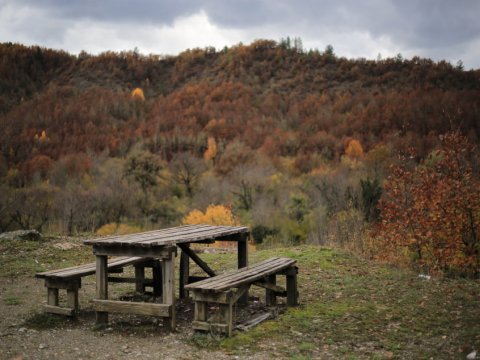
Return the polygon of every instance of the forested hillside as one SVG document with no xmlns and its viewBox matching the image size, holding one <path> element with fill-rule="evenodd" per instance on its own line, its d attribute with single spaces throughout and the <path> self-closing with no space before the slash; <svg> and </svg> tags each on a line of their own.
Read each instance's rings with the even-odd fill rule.
<svg viewBox="0 0 480 360">
<path fill-rule="evenodd" d="M 392 229 L 374 225 L 396 218 L 395 185 L 415 205 L 417 191 L 446 184 L 471 189 L 468 202 L 449 214 L 438 212 L 435 216 L 444 217 L 463 228 L 443 235 L 448 251 L 455 251 L 455 263 L 429 262 L 428 258 L 446 257 L 446 253 L 433 251 L 429 239 L 440 237 L 440 225 L 426 222 L 412 226 L 400 239 L 389 239 L 416 253 L 414 262 L 443 271 L 464 266 L 476 273 L 480 269 L 479 242 L 480 205 L 477 143 L 480 135 L 480 70 L 464 71 L 461 66 L 419 58 L 404 59 L 400 56 L 376 61 L 338 58 L 330 46 L 324 51 L 306 51 L 286 38 L 280 42 L 262 40 L 217 51 L 213 48 L 188 50 L 177 56 L 145 56 L 135 52 L 70 55 L 64 52 L 6 43 L 0 46 L 0 232 L 17 228 L 37 228 L 44 231 L 66 233 L 114 231 L 121 228 L 127 231 L 178 224 L 194 209 L 205 211 L 209 205 L 220 205 L 216 213 L 233 213 L 235 220 L 252 227 L 254 241 L 280 243 L 336 243 L 369 252 L 380 245 L 371 238 L 387 238 L 380 232 Z M 405 171 L 419 181 L 415 184 L 406 182 Z M 467 179 L 454 177 L 460 172 L 469 174 Z M 457 159 L 462 166 L 452 168 Z M 452 236 L 460 243 L 452 246 Z M 423 194 L 425 202 L 433 199 Z M 445 197 L 436 202 L 453 200 Z"/>
</svg>

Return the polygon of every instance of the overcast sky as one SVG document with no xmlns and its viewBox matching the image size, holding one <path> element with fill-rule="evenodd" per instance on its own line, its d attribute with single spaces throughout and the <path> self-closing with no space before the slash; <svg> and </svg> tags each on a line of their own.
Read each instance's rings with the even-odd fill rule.
<svg viewBox="0 0 480 360">
<path fill-rule="evenodd" d="M 0 42 L 16 42 L 65 50 L 75 54 L 83 50 L 93 54 L 109 50 L 117 51 L 139 49 L 141 53 L 168 54 L 174 55 L 188 48 L 213 46 L 218 49 L 240 43 L 248 44 L 256 39 L 271 39 L 277 41 L 288 36 L 301 38 L 305 49 L 316 48 L 322 50 L 329 44 L 333 45 L 336 55 L 351 58 L 365 57 L 374 60 L 380 53 L 383 58 L 394 56 L 400 52 L 406 59 L 416 55 L 437 60 L 446 59 L 455 65 L 460 58 L 467 69 L 480 67 L 480 0 L 269 0 L 0 0 Z"/>
</svg>

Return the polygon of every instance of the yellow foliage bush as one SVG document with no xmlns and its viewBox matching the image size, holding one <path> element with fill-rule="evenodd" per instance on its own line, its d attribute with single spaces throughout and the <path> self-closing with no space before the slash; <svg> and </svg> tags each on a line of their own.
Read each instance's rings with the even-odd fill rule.
<svg viewBox="0 0 480 360">
<path fill-rule="evenodd" d="M 239 221 L 236 218 L 229 207 L 225 205 L 211 205 L 207 207 L 204 213 L 197 209 L 193 210 L 182 219 L 182 224 L 187 225 L 206 224 L 220 226 L 233 226 L 240 225 Z M 219 247 L 229 247 L 236 246 L 236 242 L 220 241 L 216 242 L 214 246 Z"/>
<path fill-rule="evenodd" d="M 193 210 L 182 219 L 182 223 L 186 225 L 202 224 L 217 225 L 221 225 L 232 226 L 239 225 L 239 223 L 229 207 L 224 205 L 211 205 L 207 207 L 204 213 L 202 211 L 195 209 Z"/>
<path fill-rule="evenodd" d="M 40 136 L 39 136 L 37 132 L 34 136 L 34 140 L 37 142 L 41 143 L 45 142 L 49 140 L 46 134 L 46 132 L 47 131 L 43 130 Z"/>
<path fill-rule="evenodd" d="M 132 98 L 138 99 L 144 101 L 145 99 L 144 93 L 142 89 L 140 88 L 135 88 L 132 92 L 131 94 Z"/>
<path fill-rule="evenodd" d="M 99 228 L 96 232 L 96 234 L 100 236 L 117 235 L 121 235 L 134 233 L 141 232 L 141 230 L 139 227 L 121 223 L 120 224 L 114 223 L 108 223 Z"/>
</svg>

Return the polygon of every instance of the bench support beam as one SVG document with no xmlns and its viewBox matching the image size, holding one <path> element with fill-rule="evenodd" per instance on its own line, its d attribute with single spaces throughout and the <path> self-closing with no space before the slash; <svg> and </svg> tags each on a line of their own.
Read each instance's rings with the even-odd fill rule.
<svg viewBox="0 0 480 360">
<path fill-rule="evenodd" d="M 204 271 L 211 277 L 216 276 L 216 275 L 215 271 L 210 268 L 190 247 L 186 244 L 178 244 L 178 245 L 181 249 L 186 254 Z"/>
<path fill-rule="evenodd" d="M 162 317 L 170 317 L 172 313 L 172 306 L 163 304 L 151 303 L 135 302 L 131 302 L 108 300 L 94 299 L 94 306 L 97 311 L 113 312 L 130 314 L 147 315 Z"/>
</svg>

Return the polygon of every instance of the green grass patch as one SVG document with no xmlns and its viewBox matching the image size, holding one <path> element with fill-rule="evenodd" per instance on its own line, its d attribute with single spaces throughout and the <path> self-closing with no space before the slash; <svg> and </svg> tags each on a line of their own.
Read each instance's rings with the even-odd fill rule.
<svg viewBox="0 0 480 360">
<path fill-rule="evenodd" d="M 0 276 L 9 277 L 13 277 L 21 275 L 30 275 L 39 272 L 59 268 L 67 267 L 95 261 L 91 247 L 82 245 L 79 240 L 70 239 L 69 242 L 74 242 L 75 246 L 65 250 L 56 246 L 56 244 L 67 241 L 60 238 L 49 237 L 51 238 L 45 238 L 40 241 L 20 241 L 0 240 L 0 261 L 2 265 L 0 268 Z"/>
<path fill-rule="evenodd" d="M 64 316 L 60 315 L 41 313 L 34 313 L 28 316 L 23 325 L 29 328 L 37 330 L 42 330 L 56 328 L 60 327 L 72 321 L 72 320 Z"/>
<path fill-rule="evenodd" d="M 12 306 L 13 305 L 18 305 L 22 304 L 22 302 L 18 295 L 12 293 L 8 293 L 4 295 L 3 299 L 3 303 L 6 305 Z"/>
<path fill-rule="evenodd" d="M 218 346 L 229 352 L 239 355 L 248 355 L 273 343 L 282 357 L 296 359 L 318 358 L 325 354 L 343 358 L 427 358 L 441 353 L 444 358 L 461 357 L 473 349 L 480 348 L 480 324 L 475 319 L 480 318 L 480 284 L 478 280 L 452 279 L 432 279 L 428 281 L 418 278 L 418 274 L 402 269 L 395 268 L 364 260 L 341 250 L 302 246 L 301 247 L 260 250 L 249 255 L 252 263 L 274 256 L 287 256 L 297 259 L 299 267 L 299 277 L 300 307 L 290 308 L 276 319 L 263 323 L 246 333 L 238 333 L 219 342 Z M 220 260 L 224 266 L 235 264 L 234 253 L 232 259 Z"/>
<path fill-rule="evenodd" d="M 274 358 L 298 359 L 333 358 L 359 359 L 418 358 L 463 358 L 474 349 L 480 349 L 480 281 L 468 279 L 423 279 L 413 272 L 365 260 L 341 250 L 311 246 L 299 246 L 286 248 L 272 248 L 249 252 L 249 262 L 254 263 L 275 256 L 288 256 L 297 260 L 299 269 L 298 279 L 300 307 L 290 308 L 275 319 L 266 321 L 246 332 L 235 332 L 232 338 L 224 338 L 215 334 L 192 336 L 189 342 L 199 348 L 223 351 L 241 357 L 255 357 L 256 353 L 269 353 Z M 84 246 L 63 250 L 53 246 L 60 240 L 52 238 L 39 242 L 0 243 L 0 276 L 32 276 L 37 271 L 69 266 L 93 261 L 90 247 Z M 234 250 L 224 253 L 204 253 L 200 255 L 214 270 L 220 272 L 236 268 L 237 256 Z M 68 321 L 65 317 L 43 314 L 34 314 L 26 320 L 25 325 L 37 329 L 44 329 L 63 326 Z M 19 305 L 23 295 L 6 293 L 1 297 L 4 305 Z M 114 285 L 111 290 L 122 294 L 128 290 L 126 285 Z M 150 333 L 159 326 L 145 322 L 145 333 Z M 252 294 L 262 296 L 265 290 L 253 288 Z M 192 262 L 191 267 L 192 273 L 203 274 Z M 135 326 L 125 323 L 125 331 L 134 331 Z M 279 275 L 277 284 L 282 285 L 283 278 Z"/>
</svg>

